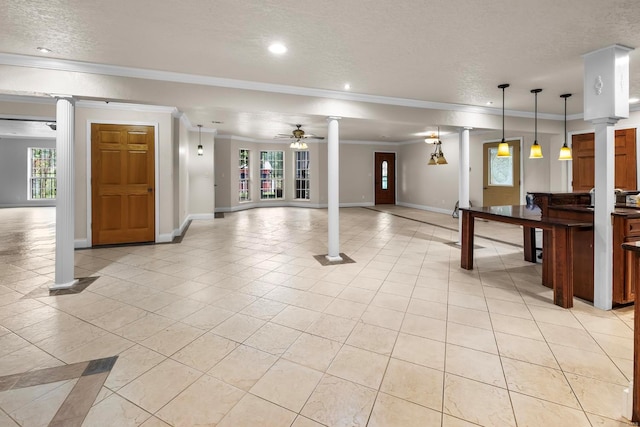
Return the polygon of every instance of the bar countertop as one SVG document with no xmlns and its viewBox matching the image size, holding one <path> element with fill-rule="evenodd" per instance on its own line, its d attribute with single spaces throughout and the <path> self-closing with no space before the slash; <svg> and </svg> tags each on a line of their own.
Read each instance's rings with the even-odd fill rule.
<svg viewBox="0 0 640 427">
<path fill-rule="evenodd" d="M 616 204 L 614 212 L 613 210 L 612 215 L 621 216 L 629 218 L 640 218 L 640 206 L 628 206 L 620 204 Z M 559 206 L 550 206 L 549 209 L 566 211 L 581 212 L 588 212 L 593 213 L 595 208 L 585 205 L 561 205 Z"/>
</svg>

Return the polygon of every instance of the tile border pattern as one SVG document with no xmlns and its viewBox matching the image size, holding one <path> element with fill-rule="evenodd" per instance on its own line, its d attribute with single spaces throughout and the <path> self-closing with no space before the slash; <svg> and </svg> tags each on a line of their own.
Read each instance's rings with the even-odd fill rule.
<svg viewBox="0 0 640 427">
<path fill-rule="evenodd" d="M 114 356 L 106 358 L 98 359 L 56 367 L 42 369 L 0 377 L 0 392 L 18 389 L 74 379 L 78 378 L 78 380 L 54 416 L 48 426 L 81 426 L 93 404 L 116 361 L 119 356 Z"/>
</svg>

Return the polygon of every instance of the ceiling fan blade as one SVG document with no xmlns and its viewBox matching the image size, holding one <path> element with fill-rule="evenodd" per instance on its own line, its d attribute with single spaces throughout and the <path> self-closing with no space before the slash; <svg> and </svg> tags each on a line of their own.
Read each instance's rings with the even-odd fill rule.
<svg viewBox="0 0 640 427">
<path fill-rule="evenodd" d="M 278 134 L 273 138 L 293 138 L 293 135 L 289 134 Z"/>
<path fill-rule="evenodd" d="M 322 140 L 326 138 L 321 136 L 309 135 L 307 134 L 302 138 L 307 139 L 315 139 Z"/>
</svg>

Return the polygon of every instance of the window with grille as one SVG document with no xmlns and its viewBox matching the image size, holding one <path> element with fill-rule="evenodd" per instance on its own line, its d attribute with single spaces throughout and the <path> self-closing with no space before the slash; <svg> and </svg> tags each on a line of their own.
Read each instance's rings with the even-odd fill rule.
<svg viewBox="0 0 640 427">
<path fill-rule="evenodd" d="M 283 199 L 284 175 L 284 160 L 284 151 L 260 151 L 260 172 L 261 176 L 260 189 L 260 200 Z"/>
<path fill-rule="evenodd" d="M 310 195 L 309 152 L 307 151 L 295 151 L 295 198 L 299 199 L 310 200 Z"/>
<path fill-rule="evenodd" d="M 52 148 L 29 148 L 28 156 L 29 160 L 29 200 L 51 199 L 55 199 L 57 186 L 56 179 L 56 150 Z"/>
<path fill-rule="evenodd" d="M 239 149 L 239 190 L 238 197 L 240 202 L 249 201 L 251 200 L 250 187 L 250 154 L 249 150 L 243 149 Z"/>
</svg>

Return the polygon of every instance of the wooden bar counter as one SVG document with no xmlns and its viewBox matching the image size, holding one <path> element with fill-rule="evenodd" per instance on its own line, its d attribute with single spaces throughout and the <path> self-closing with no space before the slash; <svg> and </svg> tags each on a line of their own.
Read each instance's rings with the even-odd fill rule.
<svg viewBox="0 0 640 427">
<path fill-rule="evenodd" d="M 549 218 L 543 218 L 539 208 L 520 205 L 513 206 L 501 206 L 460 208 L 462 215 L 462 238 L 461 267 L 468 270 L 473 269 L 474 226 L 476 218 L 513 224 L 523 226 L 524 230 L 538 228 L 549 232 L 549 249 L 545 251 L 545 257 L 542 264 L 548 263 L 551 269 L 554 294 L 554 303 L 564 308 L 571 308 L 573 304 L 573 247 L 576 230 L 592 229 L 592 222 L 565 219 Z"/>
<path fill-rule="evenodd" d="M 640 421 L 640 357 L 639 353 L 640 349 L 640 297 L 635 292 L 634 319 L 634 357 L 633 380 L 633 394 L 632 417 L 632 421 L 636 422 Z M 622 243 L 623 250 L 626 250 L 632 256 L 636 268 L 634 270 L 633 287 L 640 282 L 640 242 Z"/>
</svg>

